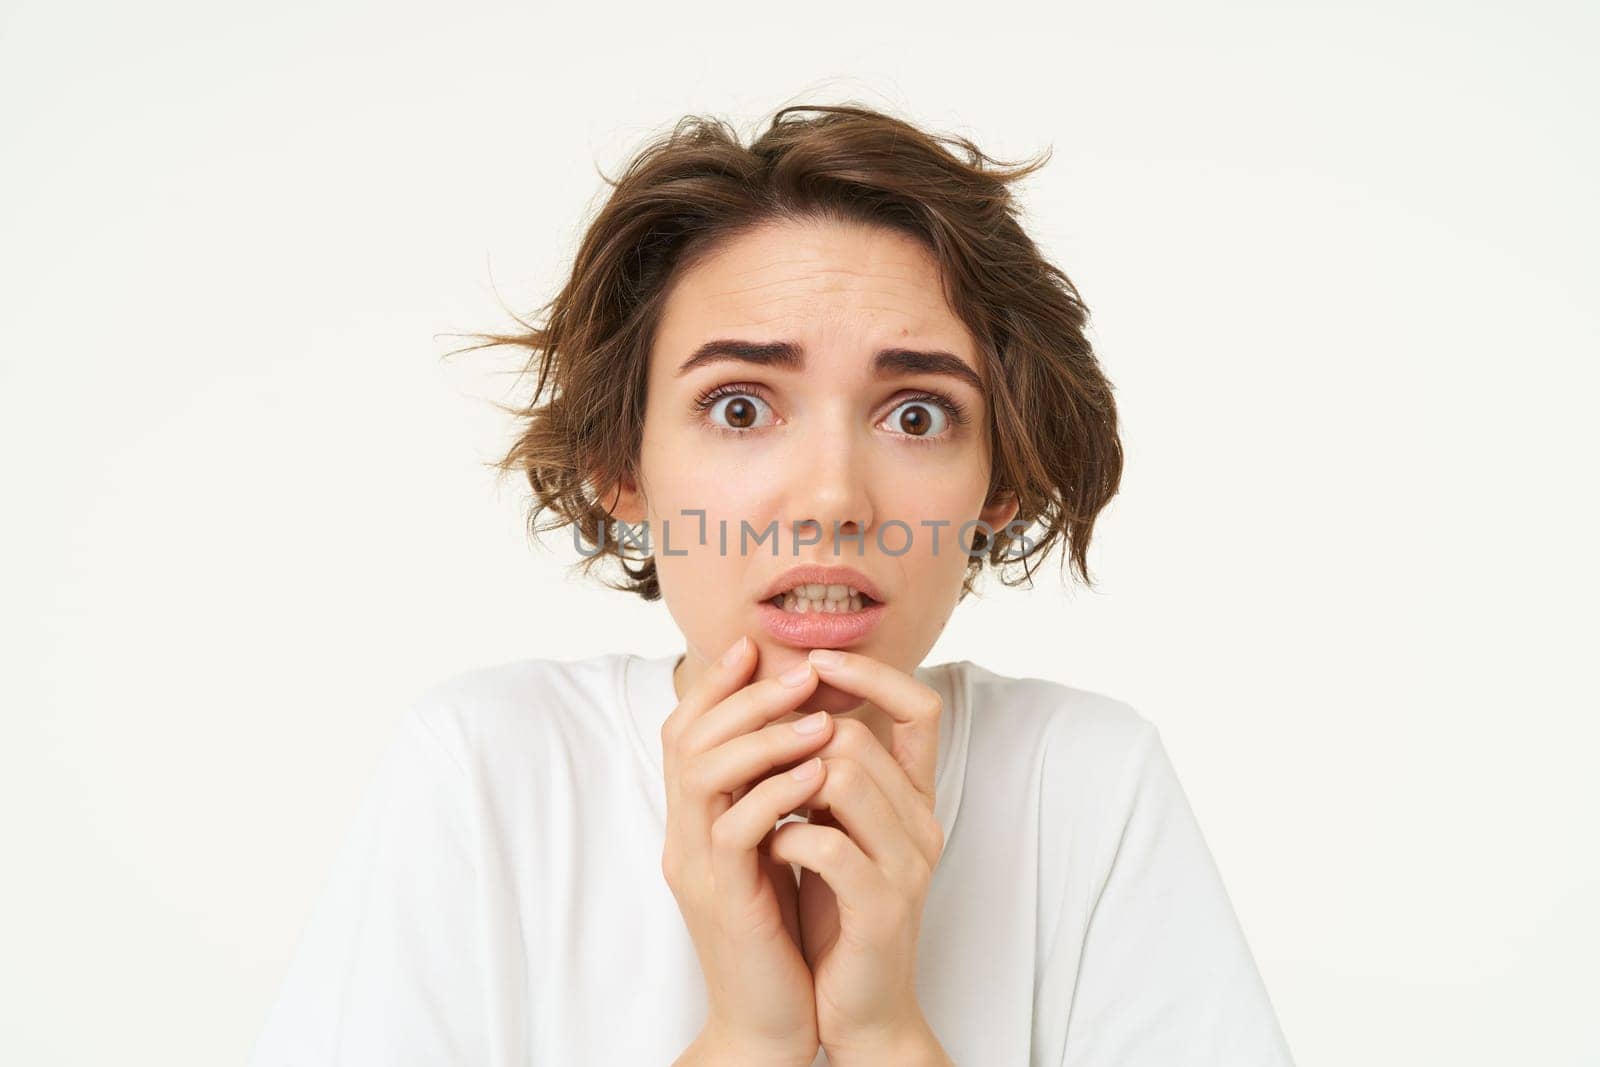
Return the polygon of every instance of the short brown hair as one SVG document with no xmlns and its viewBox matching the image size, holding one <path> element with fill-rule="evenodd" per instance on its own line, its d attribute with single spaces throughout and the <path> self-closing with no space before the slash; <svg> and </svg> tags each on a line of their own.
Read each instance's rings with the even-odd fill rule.
<svg viewBox="0 0 1600 1067">
<path fill-rule="evenodd" d="M 1012 493 L 1019 508 L 1013 528 L 1028 531 L 1025 539 L 977 534 L 961 598 L 969 594 L 987 556 L 1007 586 L 1030 580 L 1035 563 L 1063 540 L 1076 573 L 1092 588 L 1086 556 L 1094 521 L 1119 488 L 1123 457 L 1112 390 L 1084 333 L 1089 313 L 1069 277 L 1045 259 L 1019 223 L 1010 185 L 1043 166 L 1051 154 L 1017 165 L 994 160 L 964 137 L 934 135 L 867 106 L 796 106 L 779 109 L 767 129 L 747 146 L 724 120 L 691 114 L 639 151 L 617 180 L 601 175 L 613 191 L 584 233 L 565 285 L 538 313 L 542 326 L 515 317 L 526 333 L 474 333 L 486 346 L 515 345 L 530 352 L 523 374 L 538 370 L 537 386 L 525 407 L 501 408 L 521 420 L 520 430 L 505 457 L 492 465 L 503 474 L 522 471 L 533 491 L 526 524 L 531 535 L 577 523 L 581 532 L 603 530 L 611 515 L 592 486 L 616 487 L 624 476 L 636 477 L 645 410 L 650 350 L 671 282 L 722 242 L 768 221 L 828 219 L 888 226 L 920 241 L 940 264 L 946 300 L 976 338 L 990 392 L 991 498 Z M 625 556 L 616 539 L 601 537 L 602 549 L 581 559 L 584 572 L 604 558 L 616 557 L 628 578 L 610 586 L 653 600 L 661 596 L 653 559 Z M 1009 581 L 1004 567 L 1020 566 L 1023 578 Z"/>
</svg>

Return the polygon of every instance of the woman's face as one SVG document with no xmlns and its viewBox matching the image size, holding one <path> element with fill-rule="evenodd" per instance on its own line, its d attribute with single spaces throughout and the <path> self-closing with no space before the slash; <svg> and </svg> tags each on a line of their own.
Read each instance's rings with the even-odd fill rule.
<svg viewBox="0 0 1600 1067">
<path fill-rule="evenodd" d="M 985 507 L 990 465 L 987 406 L 976 342 L 943 299 L 936 261 L 915 240 L 887 229 L 829 222 L 782 222 L 733 239 L 681 276 L 669 294 L 651 354 L 638 486 L 625 486 L 612 514 L 628 522 L 647 521 L 663 599 L 688 644 L 681 675 L 689 683 L 741 635 L 750 635 L 761 653 L 756 678 L 769 677 L 803 660 L 809 647 L 837 647 L 871 656 L 909 673 L 924 660 L 958 601 L 968 562 L 973 519 L 1001 529 L 1016 513 L 1014 500 Z M 855 568 L 877 589 L 879 604 L 862 610 L 877 619 L 864 634 L 839 619 L 788 618 L 764 596 L 792 567 L 807 564 Z M 821 684 L 806 708 L 845 712 L 862 704 L 859 698 Z M 741 342 L 739 346 L 704 349 L 709 342 Z M 931 361 L 902 353 L 934 353 Z"/>
</svg>

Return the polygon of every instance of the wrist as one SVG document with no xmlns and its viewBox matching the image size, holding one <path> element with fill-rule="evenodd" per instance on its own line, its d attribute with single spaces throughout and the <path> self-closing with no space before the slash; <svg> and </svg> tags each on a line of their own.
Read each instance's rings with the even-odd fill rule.
<svg viewBox="0 0 1600 1067">
<path fill-rule="evenodd" d="M 899 1027 L 870 1037 L 860 1037 L 847 1041 L 823 1043 L 831 1067 L 865 1067 L 890 1063 L 907 1067 L 953 1067 L 953 1063 L 924 1018 L 919 1017 Z"/>
<path fill-rule="evenodd" d="M 800 1043 L 792 1045 L 775 1044 L 730 1035 L 708 1024 L 674 1064 L 674 1067 L 810 1067 L 816 1056 L 817 1047 L 814 1043 L 808 1052 Z"/>
</svg>

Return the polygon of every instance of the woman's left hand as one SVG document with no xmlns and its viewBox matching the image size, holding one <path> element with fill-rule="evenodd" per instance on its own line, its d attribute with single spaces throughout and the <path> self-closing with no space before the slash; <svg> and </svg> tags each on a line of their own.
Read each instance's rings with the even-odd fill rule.
<svg viewBox="0 0 1600 1067">
<path fill-rule="evenodd" d="M 771 856 L 800 865 L 799 906 L 803 954 L 813 973 L 819 1038 L 832 1063 L 915 1062 L 938 1049 L 916 997 L 916 962 L 921 916 L 932 874 L 944 846 L 943 830 L 934 813 L 934 785 L 942 704 L 938 693 L 895 668 L 863 655 L 834 650 L 837 660 L 814 650 L 811 657 L 823 682 L 862 697 L 891 717 L 893 744 L 887 750 L 859 720 L 836 718 L 834 738 L 816 752 L 829 764 L 826 779 L 813 798 L 810 822 L 791 822 L 777 828 L 767 840 Z"/>
</svg>

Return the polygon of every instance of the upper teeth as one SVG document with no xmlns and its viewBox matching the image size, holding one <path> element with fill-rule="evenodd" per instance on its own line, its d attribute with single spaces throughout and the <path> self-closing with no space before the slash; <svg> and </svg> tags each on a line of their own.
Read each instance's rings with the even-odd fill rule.
<svg viewBox="0 0 1600 1067">
<path fill-rule="evenodd" d="M 800 612 L 817 611 L 832 613 L 862 610 L 863 596 L 859 591 L 849 585 L 810 583 L 801 585 L 773 599 L 785 610 Z"/>
</svg>

